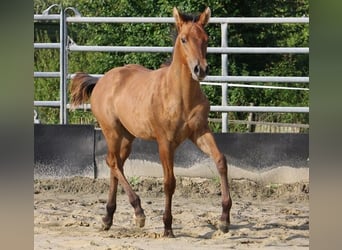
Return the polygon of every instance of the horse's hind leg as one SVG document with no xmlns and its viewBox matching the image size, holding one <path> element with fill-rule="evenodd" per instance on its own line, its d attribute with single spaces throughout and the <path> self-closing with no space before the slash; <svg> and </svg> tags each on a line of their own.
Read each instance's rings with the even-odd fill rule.
<svg viewBox="0 0 342 250">
<path fill-rule="evenodd" d="M 103 224 L 103 229 L 105 230 L 109 230 L 112 225 L 113 220 L 113 216 L 116 210 L 116 198 L 117 194 L 118 180 L 115 175 L 115 174 L 111 167 L 110 172 L 110 180 L 109 193 L 107 202 L 106 207 L 106 215 L 102 218 Z"/>
<path fill-rule="evenodd" d="M 230 219 L 230 211 L 232 204 L 231 196 L 230 196 L 228 180 L 227 173 L 227 164 L 225 156 L 220 152 L 218 148 L 211 132 L 209 131 L 205 131 L 207 132 L 195 135 L 191 138 L 194 143 L 205 153 L 211 157 L 215 162 L 218 171 L 220 176 L 221 185 L 222 201 L 222 214 L 220 219 L 220 223 L 219 227 L 221 231 L 225 233 L 229 231 Z"/>
<path fill-rule="evenodd" d="M 145 223 L 145 216 L 144 211 L 141 206 L 141 202 L 140 198 L 133 190 L 124 175 L 124 171 L 123 168 L 125 160 L 127 159 L 131 151 L 133 139 L 128 139 L 124 138 L 121 144 L 120 157 L 122 161 L 121 167 L 118 174 L 119 176 L 120 183 L 123 187 L 125 191 L 128 196 L 130 204 L 133 206 L 135 213 L 135 219 L 136 225 L 140 227 L 144 227 Z"/>
<path fill-rule="evenodd" d="M 118 136 L 113 131 L 109 130 L 102 129 L 104 135 L 106 139 L 108 149 L 106 161 L 107 164 L 110 169 L 110 183 L 107 203 L 106 206 L 106 215 L 102 218 L 103 224 L 103 230 L 109 230 L 112 225 L 113 220 L 113 216 L 115 212 L 117 207 L 116 202 L 118 183 L 118 179 L 116 175 L 116 169 L 119 168 L 118 156 L 119 148 L 119 144 L 116 143 Z"/>
<path fill-rule="evenodd" d="M 103 226 L 104 230 L 108 230 L 111 227 L 114 213 L 116 209 L 116 198 L 118 182 L 122 185 L 126 193 L 128 194 L 129 200 L 135 211 L 136 219 L 137 224 L 141 227 L 143 227 L 145 222 L 145 217 L 141 204 L 139 196 L 135 194 L 124 175 L 123 170 L 123 166 L 125 161 L 128 157 L 131 151 L 131 145 L 133 140 L 132 136 L 123 137 L 114 131 L 108 131 L 103 130 L 108 146 L 107 163 L 110 169 L 110 185 L 108 199 L 106 207 L 107 213 L 102 220 L 104 224 Z"/>
</svg>

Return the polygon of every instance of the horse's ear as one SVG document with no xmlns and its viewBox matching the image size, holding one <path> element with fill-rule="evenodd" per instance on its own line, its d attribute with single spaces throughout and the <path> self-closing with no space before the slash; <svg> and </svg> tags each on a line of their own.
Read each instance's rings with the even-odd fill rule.
<svg viewBox="0 0 342 250">
<path fill-rule="evenodd" d="M 178 10 L 177 7 L 174 7 L 173 10 L 173 15 L 175 19 L 176 25 L 178 30 L 180 30 L 180 29 L 184 22 L 181 15 Z"/>
<path fill-rule="evenodd" d="M 208 7 L 204 10 L 203 14 L 202 12 L 199 18 L 198 23 L 204 27 L 205 26 L 206 26 L 209 21 L 211 15 L 211 11 L 209 7 Z"/>
</svg>

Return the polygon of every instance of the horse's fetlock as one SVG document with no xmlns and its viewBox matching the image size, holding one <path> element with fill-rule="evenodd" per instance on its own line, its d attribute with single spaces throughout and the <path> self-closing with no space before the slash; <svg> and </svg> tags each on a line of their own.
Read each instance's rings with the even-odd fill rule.
<svg viewBox="0 0 342 250">
<path fill-rule="evenodd" d="M 116 210 L 116 204 L 112 205 L 108 204 L 106 206 L 107 213 L 110 214 L 114 214 Z"/>
<path fill-rule="evenodd" d="M 141 201 L 139 196 L 137 194 L 136 197 L 131 198 L 130 200 L 130 204 L 135 208 L 140 207 L 141 205 Z"/>
<path fill-rule="evenodd" d="M 229 196 L 229 198 L 222 200 L 222 206 L 223 210 L 228 211 L 231 209 L 232 205 L 232 200 Z"/>
<path fill-rule="evenodd" d="M 164 213 L 163 217 L 163 221 L 166 229 L 171 229 L 171 225 L 172 225 L 173 218 L 172 214 L 170 214 Z"/>
</svg>

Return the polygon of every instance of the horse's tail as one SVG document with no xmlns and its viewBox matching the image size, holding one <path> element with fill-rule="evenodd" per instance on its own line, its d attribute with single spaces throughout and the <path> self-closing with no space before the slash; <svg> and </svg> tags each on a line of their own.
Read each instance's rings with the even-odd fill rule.
<svg viewBox="0 0 342 250">
<path fill-rule="evenodd" d="M 75 109 L 78 105 L 85 104 L 83 103 L 87 102 L 91 95 L 93 89 L 99 78 L 91 76 L 88 74 L 80 72 L 78 72 L 74 77 L 70 85 L 70 95 L 71 93 L 70 101 L 71 109 Z"/>
</svg>

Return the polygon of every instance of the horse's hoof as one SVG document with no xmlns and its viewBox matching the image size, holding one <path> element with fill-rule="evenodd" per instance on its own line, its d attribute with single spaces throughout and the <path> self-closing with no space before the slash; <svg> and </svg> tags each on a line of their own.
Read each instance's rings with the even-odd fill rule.
<svg viewBox="0 0 342 250">
<path fill-rule="evenodd" d="M 220 231 L 223 231 L 221 232 L 225 233 L 229 232 L 229 223 L 228 223 L 224 221 L 220 221 L 219 227 Z"/>
<path fill-rule="evenodd" d="M 106 222 L 106 218 L 104 218 L 106 217 L 102 218 L 102 230 L 107 231 L 111 228 L 112 224 L 112 222 Z"/>
<path fill-rule="evenodd" d="M 141 228 L 145 226 L 145 216 L 143 215 L 139 216 L 136 216 L 135 221 L 137 226 Z"/>
<path fill-rule="evenodd" d="M 104 231 L 108 231 L 111 227 L 111 225 L 108 225 L 103 223 L 102 226 L 102 230 Z"/>
<path fill-rule="evenodd" d="M 168 238 L 175 238 L 175 234 L 174 236 L 172 229 L 167 230 L 165 229 L 163 237 Z"/>
</svg>

